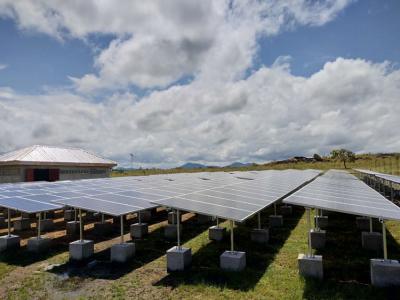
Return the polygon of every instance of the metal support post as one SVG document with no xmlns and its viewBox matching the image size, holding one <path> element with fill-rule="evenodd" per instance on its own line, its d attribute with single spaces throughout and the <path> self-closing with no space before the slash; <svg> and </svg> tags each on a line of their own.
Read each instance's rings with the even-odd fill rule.
<svg viewBox="0 0 400 300">
<path fill-rule="evenodd" d="M 369 219 L 370 229 L 370 233 L 374 232 L 373 231 L 373 224 L 371 216 Z"/>
<path fill-rule="evenodd" d="M 274 202 L 274 214 L 276 217 L 277 213 L 276 202 L 275 204 Z"/>
<path fill-rule="evenodd" d="M 104 223 L 105 222 L 105 218 L 103 212 L 101 215 L 101 223 Z"/>
<path fill-rule="evenodd" d="M 181 250 L 181 246 L 180 233 L 180 211 L 178 210 L 176 211 L 177 223 L 177 241 L 178 249 Z"/>
<path fill-rule="evenodd" d="M 80 230 L 80 241 L 83 242 L 83 229 L 82 214 L 81 209 L 79 209 L 79 214 Z"/>
<path fill-rule="evenodd" d="M 257 216 L 258 216 L 258 229 L 261 229 L 261 213 L 259 212 Z"/>
<path fill-rule="evenodd" d="M 319 225 L 319 216 L 320 210 L 318 209 L 316 209 L 316 213 L 315 224 L 315 230 L 319 231 L 320 230 Z"/>
<path fill-rule="evenodd" d="M 231 252 L 235 251 L 234 250 L 234 234 L 233 229 L 234 225 L 233 220 L 230 220 L 230 230 L 231 246 Z"/>
<path fill-rule="evenodd" d="M 387 246 L 386 233 L 385 220 L 382 219 L 381 221 L 382 225 L 382 229 L 383 243 L 383 252 L 384 260 L 387 260 Z"/>
<path fill-rule="evenodd" d="M 38 234 L 38 239 L 40 239 L 41 235 L 41 214 L 39 211 L 38 218 L 37 228 Z"/>
<path fill-rule="evenodd" d="M 121 243 L 124 243 L 124 226 L 123 221 L 124 217 L 122 214 L 120 217 L 120 226 L 121 236 L 120 240 L 121 238 Z"/>
<path fill-rule="evenodd" d="M 391 180 L 390 185 L 390 198 L 393 203 L 394 200 L 394 194 L 393 183 Z"/>
<path fill-rule="evenodd" d="M 141 220 L 141 213 L 139 210 L 138 215 L 138 222 L 140 225 L 142 221 Z"/>
<path fill-rule="evenodd" d="M 11 217 L 10 210 L 9 208 L 7 209 L 8 215 L 8 235 L 10 238 L 11 234 Z"/>
<path fill-rule="evenodd" d="M 216 221 L 216 225 L 218 229 L 219 226 L 219 218 L 217 216 Z"/>
<path fill-rule="evenodd" d="M 313 255 L 311 245 L 311 223 L 310 208 L 306 208 L 307 213 L 307 217 L 308 233 L 308 255 L 309 257 L 313 257 Z"/>
</svg>

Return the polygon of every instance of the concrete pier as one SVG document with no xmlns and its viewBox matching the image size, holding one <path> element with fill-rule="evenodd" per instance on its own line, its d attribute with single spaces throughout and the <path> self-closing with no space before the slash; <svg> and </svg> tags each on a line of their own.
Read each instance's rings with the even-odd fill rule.
<svg viewBox="0 0 400 300">
<path fill-rule="evenodd" d="M 146 223 L 135 223 L 130 226 L 130 233 L 131 237 L 137 239 L 141 239 L 148 234 L 148 224 Z"/>
<path fill-rule="evenodd" d="M 178 271 L 182 271 L 186 269 L 191 265 L 192 259 L 191 248 L 179 247 L 176 246 L 171 248 L 167 251 L 167 271 L 170 272 Z"/>
<path fill-rule="evenodd" d="M 283 226 L 283 219 L 282 215 L 270 215 L 269 218 L 269 226 L 272 227 L 279 227 Z"/>
<path fill-rule="evenodd" d="M 70 259 L 73 260 L 79 261 L 84 260 L 89 258 L 93 255 L 94 251 L 94 242 L 91 240 L 76 240 L 78 241 L 71 242 L 69 245 L 69 249 Z"/>
<path fill-rule="evenodd" d="M 20 248 L 20 237 L 16 235 L 5 235 L 0 237 L 0 252 L 5 251 L 14 250 Z"/>
<path fill-rule="evenodd" d="M 383 246 L 383 243 L 382 234 L 377 232 L 363 232 L 361 233 L 362 241 L 362 248 L 367 250 L 376 251 L 380 250 Z"/>
<path fill-rule="evenodd" d="M 323 263 L 322 256 L 320 255 L 308 256 L 304 254 L 299 254 L 298 257 L 298 262 L 299 274 L 304 277 L 309 277 L 319 279 L 323 279 Z"/>
<path fill-rule="evenodd" d="M 314 249 L 321 249 L 325 248 L 326 240 L 326 231 L 324 230 L 319 230 L 311 229 L 310 232 L 311 244 L 311 248 Z"/>
<path fill-rule="evenodd" d="M 135 255 L 135 244 L 133 243 L 118 243 L 120 244 L 116 244 L 112 245 L 111 250 L 111 262 L 124 263 L 126 262 Z"/>
<path fill-rule="evenodd" d="M 165 238 L 170 239 L 176 239 L 177 237 L 177 225 L 173 224 L 168 224 L 168 225 L 164 227 L 164 234 Z M 180 233 L 182 233 L 182 228 L 180 225 Z"/>
<path fill-rule="evenodd" d="M 30 230 L 31 228 L 31 220 L 27 218 L 24 218 L 16 220 L 13 222 L 13 226 L 15 231 L 19 231 Z"/>
<path fill-rule="evenodd" d="M 269 240 L 269 230 L 267 229 L 252 229 L 251 232 L 251 241 L 260 244 L 268 244 Z"/>
<path fill-rule="evenodd" d="M 395 260 L 371 259 L 370 262 L 370 267 L 371 283 L 373 286 L 382 287 L 396 286 L 400 286 L 400 265 L 399 261 Z"/>
<path fill-rule="evenodd" d="M 246 266 L 246 254 L 245 252 L 235 251 L 225 251 L 220 257 L 220 266 L 221 270 L 238 272 L 244 270 Z"/>
<path fill-rule="evenodd" d="M 280 211 L 283 217 L 284 216 L 288 216 L 292 215 L 293 210 L 292 206 L 286 205 L 284 205 L 280 207 Z"/>
<path fill-rule="evenodd" d="M 78 221 L 70 221 L 66 223 L 66 231 L 67 235 L 78 235 L 80 230 L 80 222 Z"/>
<path fill-rule="evenodd" d="M 220 241 L 222 241 L 226 232 L 226 228 L 217 226 L 213 226 L 209 227 L 209 240 Z"/>
<path fill-rule="evenodd" d="M 29 252 L 33 252 L 39 254 L 40 254 L 47 251 L 50 247 L 51 241 L 51 239 L 44 237 L 33 237 L 29 239 L 27 245 L 27 249 Z"/>
</svg>

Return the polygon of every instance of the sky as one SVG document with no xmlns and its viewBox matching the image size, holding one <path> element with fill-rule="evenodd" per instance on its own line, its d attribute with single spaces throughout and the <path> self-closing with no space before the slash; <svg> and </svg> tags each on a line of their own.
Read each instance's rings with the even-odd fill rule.
<svg viewBox="0 0 400 300">
<path fill-rule="evenodd" d="M 157 1 L 104 1 L 20 0 L 16 1 L 0 0 L 0 154 L 34 144 L 56 145 L 83 148 L 115 160 L 122 166 L 130 166 L 130 153 L 134 154 L 134 167 L 173 167 L 188 161 L 222 166 L 235 161 L 258 163 L 300 155 L 327 154 L 334 148 L 346 148 L 359 153 L 400 151 L 399 127 L 400 123 L 400 17 L 400 2 L 396 0 L 326 0 L 295 0 L 191 1 L 185 0 Z"/>
</svg>

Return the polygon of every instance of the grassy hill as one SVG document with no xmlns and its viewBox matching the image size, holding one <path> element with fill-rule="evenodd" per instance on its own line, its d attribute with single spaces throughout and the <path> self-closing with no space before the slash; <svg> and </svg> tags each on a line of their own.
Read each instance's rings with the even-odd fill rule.
<svg viewBox="0 0 400 300">
<path fill-rule="evenodd" d="M 310 162 L 298 160 L 298 161 L 287 159 L 289 160 L 277 161 L 264 164 L 256 164 L 240 167 L 210 167 L 191 169 L 183 168 L 161 169 L 147 169 L 135 170 L 113 171 L 112 176 L 138 176 L 159 174 L 197 172 L 205 172 L 226 171 L 224 172 L 237 171 L 264 170 L 275 169 L 318 169 L 325 170 L 334 168 L 339 169 L 345 168 L 341 162 L 332 160 L 324 156 L 323 161 L 310 161 Z M 356 155 L 356 161 L 353 163 L 348 163 L 348 168 L 363 168 L 390 174 L 400 175 L 400 153 L 380 153 L 378 154 L 364 154 Z"/>
</svg>

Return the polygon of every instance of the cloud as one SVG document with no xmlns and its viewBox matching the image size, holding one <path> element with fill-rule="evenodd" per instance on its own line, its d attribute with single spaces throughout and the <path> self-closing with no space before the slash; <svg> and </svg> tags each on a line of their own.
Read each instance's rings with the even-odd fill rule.
<svg viewBox="0 0 400 300">
<path fill-rule="evenodd" d="M 176 85 L 161 91 L 156 91 L 141 99 L 130 93 L 116 93 L 102 101 L 95 101 L 88 96 L 77 95 L 67 91 L 54 91 L 41 95 L 24 95 L 10 89 L 0 89 L 0 141 L 0 153 L 19 147 L 40 143 L 84 147 L 122 162 L 129 162 L 129 153 L 134 153 L 137 164 L 144 166 L 172 166 L 190 160 L 220 164 L 237 160 L 261 162 L 296 155 L 311 155 L 316 152 L 324 154 L 337 147 L 345 147 L 358 152 L 381 151 L 398 151 L 400 144 L 398 129 L 400 110 L 397 99 L 400 92 L 400 71 L 392 68 L 388 62 L 378 64 L 360 59 L 347 59 L 339 58 L 325 64 L 322 69 L 309 77 L 293 76 L 288 69 L 261 67 L 247 78 L 218 85 L 206 85 L 196 80 L 185 85 Z"/>
<path fill-rule="evenodd" d="M 347 0 L 314 1 L 298 0 L 288 0 L 260 1 L 256 0 L 222 1 L 203 0 L 199 1 L 178 0 L 136 1 L 127 0 L 118 2 L 89 0 L 85 1 L 42 0 L 34 1 L 27 0 L 13 1 L 3 0 L 0 4 L 0 16 L 13 18 L 21 29 L 39 32 L 61 39 L 76 38 L 87 40 L 94 34 L 110 34 L 115 36 L 114 40 L 95 57 L 95 66 L 97 71 L 78 78 L 70 77 L 78 92 L 89 93 L 106 89 L 122 89 L 134 85 L 143 89 L 164 88 L 186 77 L 193 77 L 209 84 L 218 84 L 225 81 L 242 79 L 252 65 L 258 49 L 257 40 L 262 36 L 275 35 L 284 30 L 290 30 L 298 26 L 320 26 L 334 19 L 351 1 Z"/>
<path fill-rule="evenodd" d="M 0 71 L 6 69 L 8 66 L 9 65 L 1 64 L 0 65 Z"/>
</svg>

